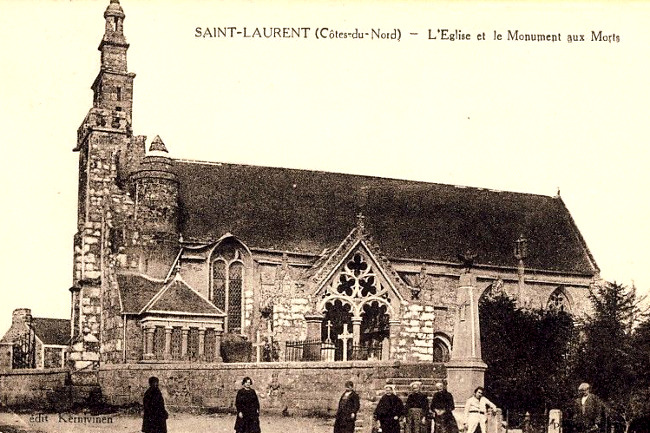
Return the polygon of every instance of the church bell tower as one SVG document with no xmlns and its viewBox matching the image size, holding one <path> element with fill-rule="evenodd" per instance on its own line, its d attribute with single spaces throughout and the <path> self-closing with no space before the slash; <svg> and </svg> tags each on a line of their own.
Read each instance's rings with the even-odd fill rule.
<svg viewBox="0 0 650 433">
<path fill-rule="evenodd" d="M 118 188 L 118 161 L 121 153 L 126 151 L 132 139 L 131 121 L 132 117 L 133 87 L 134 74 L 127 71 L 127 51 L 129 46 L 122 31 L 125 15 L 118 0 L 111 0 L 104 13 L 105 23 L 105 32 L 98 48 L 101 53 L 101 63 L 99 72 L 91 87 L 93 94 L 93 104 L 78 130 L 75 151 L 79 153 L 78 224 L 74 240 L 73 285 L 71 289 L 72 349 L 69 360 L 76 368 L 83 368 L 99 362 L 101 348 L 102 296 L 107 287 L 106 268 L 112 213 L 110 209 L 114 202 L 125 194 Z"/>
</svg>

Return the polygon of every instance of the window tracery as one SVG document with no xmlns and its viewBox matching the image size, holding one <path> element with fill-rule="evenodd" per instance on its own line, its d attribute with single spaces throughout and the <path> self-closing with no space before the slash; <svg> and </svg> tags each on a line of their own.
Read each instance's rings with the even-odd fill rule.
<svg viewBox="0 0 650 433">
<path fill-rule="evenodd" d="M 244 264 L 243 259 L 245 252 L 239 243 L 234 240 L 225 240 L 214 252 L 211 267 L 211 287 L 209 298 L 215 305 L 226 313 L 226 319 L 225 328 L 227 332 L 236 333 L 241 332 L 242 326 L 243 287 L 244 271 Z"/>
<path fill-rule="evenodd" d="M 339 275 L 337 280 L 335 280 L 330 288 L 325 295 L 336 295 L 359 299 L 374 296 L 380 296 L 387 297 L 386 289 L 382 286 L 372 268 L 367 262 L 361 253 L 357 252 L 352 257 L 344 266 Z"/>
<path fill-rule="evenodd" d="M 567 293 L 565 291 L 562 287 L 559 287 L 553 291 L 550 296 L 547 304 L 547 308 L 554 311 L 571 312 L 570 304 Z"/>
</svg>

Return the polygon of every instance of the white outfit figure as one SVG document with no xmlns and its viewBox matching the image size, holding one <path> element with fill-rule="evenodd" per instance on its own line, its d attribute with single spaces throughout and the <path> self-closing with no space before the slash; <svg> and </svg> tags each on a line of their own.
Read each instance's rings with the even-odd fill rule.
<svg viewBox="0 0 650 433">
<path fill-rule="evenodd" d="M 475 391 L 474 395 L 467 399 L 464 410 L 464 422 L 466 430 L 466 433 L 474 433 L 478 425 L 483 433 L 487 433 L 486 425 L 487 417 L 486 415 L 488 407 L 495 409 L 497 407 L 485 397 L 483 397 L 483 388 L 479 387 Z"/>
</svg>

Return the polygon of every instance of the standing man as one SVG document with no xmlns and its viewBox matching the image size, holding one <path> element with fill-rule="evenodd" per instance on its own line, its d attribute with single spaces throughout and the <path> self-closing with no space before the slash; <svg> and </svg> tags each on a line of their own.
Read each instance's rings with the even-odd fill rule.
<svg viewBox="0 0 650 433">
<path fill-rule="evenodd" d="M 411 389 L 411 393 L 408 395 L 406 403 L 406 433 L 425 433 L 427 422 L 427 415 L 429 408 L 427 396 L 420 391 L 422 382 L 416 381 L 410 384 Z"/>
<path fill-rule="evenodd" d="M 577 432 L 582 433 L 591 433 L 598 432 L 602 425 L 603 405 L 600 399 L 595 395 L 591 393 L 591 389 L 589 383 L 581 383 L 578 388 L 580 396 L 575 400 L 574 419 L 574 424 Z"/>
<path fill-rule="evenodd" d="M 360 408 L 360 400 L 358 395 L 354 390 L 354 385 L 352 381 L 348 381 L 344 384 L 346 389 L 339 400 L 338 408 L 334 425 L 334 433 L 353 433 L 355 428 L 355 424 L 358 412 Z"/>
<path fill-rule="evenodd" d="M 464 413 L 464 428 L 466 429 L 466 433 L 475 433 L 476 429 L 480 429 L 481 433 L 487 433 L 486 424 L 487 417 L 486 414 L 488 407 L 495 409 L 496 407 L 493 403 L 483 396 L 484 388 L 480 386 L 475 389 L 475 390 L 473 395 L 466 401 Z"/>
<path fill-rule="evenodd" d="M 165 408 L 164 400 L 161 392 L 159 389 L 159 378 L 151 376 L 148 381 L 149 387 L 144 395 L 143 402 L 143 415 L 142 432 L 147 433 L 167 433 L 166 419 L 168 418 L 168 414 Z"/>
</svg>

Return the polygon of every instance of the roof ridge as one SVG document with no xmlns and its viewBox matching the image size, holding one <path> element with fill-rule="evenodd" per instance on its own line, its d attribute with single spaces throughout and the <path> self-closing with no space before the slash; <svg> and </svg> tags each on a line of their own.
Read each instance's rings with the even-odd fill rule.
<svg viewBox="0 0 650 433">
<path fill-rule="evenodd" d="M 410 184 L 435 185 L 443 187 L 447 187 L 461 189 L 468 189 L 478 191 L 484 191 L 494 193 L 499 193 L 514 194 L 528 196 L 534 196 L 552 199 L 556 198 L 555 196 L 536 193 L 524 192 L 466 185 L 420 180 L 407 179 L 395 177 L 389 177 L 373 175 L 321 170 L 315 169 L 286 167 L 237 163 L 220 162 L 180 158 L 174 160 L 179 163 L 198 164 L 217 166 L 255 168 L 279 170 L 283 170 L 295 172 L 307 172 L 357 177 L 357 178 L 378 179 L 403 182 Z"/>
</svg>

